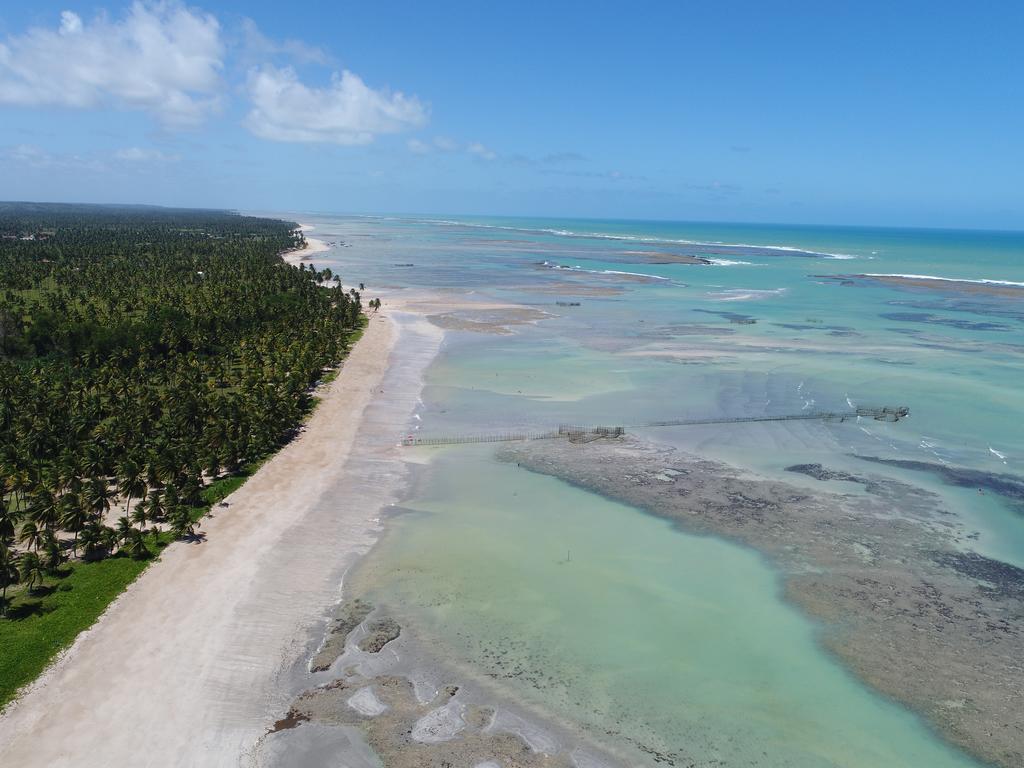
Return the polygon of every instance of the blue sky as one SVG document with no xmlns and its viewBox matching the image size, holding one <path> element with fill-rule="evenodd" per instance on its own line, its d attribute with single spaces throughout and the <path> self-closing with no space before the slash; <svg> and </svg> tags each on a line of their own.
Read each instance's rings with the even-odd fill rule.
<svg viewBox="0 0 1024 768">
<path fill-rule="evenodd" d="M 266 2 L 36 2 L 0 6 L 0 199 L 141 202 L 267 210 L 436 213 L 1024 228 L 1024 56 L 1020 55 L 1024 3 L 619 2 Z"/>
</svg>

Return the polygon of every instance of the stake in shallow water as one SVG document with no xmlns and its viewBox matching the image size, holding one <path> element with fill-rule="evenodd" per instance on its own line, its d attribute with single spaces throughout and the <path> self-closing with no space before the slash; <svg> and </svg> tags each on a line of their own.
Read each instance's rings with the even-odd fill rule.
<svg viewBox="0 0 1024 768">
<path fill-rule="evenodd" d="M 528 432 L 509 432 L 469 435 L 454 435 L 430 437 L 418 437 L 410 434 L 402 440 L 402 446 L 429 446 L 480 443 L 520 441 L 563 438 L 575 443 L 585 443 L 600 439 L 621 437 L 625 434 L 626 426 L 579 426 L 561 425 L 557 430 Z M 786 415 L 672 420 L 649 422 L 630 426 L 630 428 L 646 428 L 680 426 L 810 420 L 841 423 L 862 418 L 870 418 L 877 421 L 896 422 L 909 416 L 909 408 L 904 406 L 892 407 L 886 406 L 877 408 L 862 407 L 844 411 L 813 411 Z"/>
</svg>

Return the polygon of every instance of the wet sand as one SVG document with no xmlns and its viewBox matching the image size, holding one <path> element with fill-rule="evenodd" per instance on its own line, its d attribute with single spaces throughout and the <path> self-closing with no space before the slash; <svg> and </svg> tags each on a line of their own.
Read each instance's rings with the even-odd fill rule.
<svg viewBox="0 0 1024 768">
<path fill-rule="evenodd" d="M 685 531 L 723 536 L 764 552 L 785 575 L 785 597 L 824 623 L 823 641 L 848 667 L 874 688 L 918 711 L 952 742 L 991 763 L 1009 768 L 1024 765 L 1024 668 L 1019 663 L 1024 615 L 1024 571 L 963 550 L 972 537 L 934 495 L 900 482 L 870 474 L 833 473 L 825 467 L 810 465 L 792 469 L 833 485 L 813 495 L 804 487 L 761 478 L 713 461 L 631 439 L 581 445 L 556 440 L 536 441 L 501 451 L 505 459 L 672 520 Z M 834 486 L 849 484 L 849 494 Z"/>
</svg>

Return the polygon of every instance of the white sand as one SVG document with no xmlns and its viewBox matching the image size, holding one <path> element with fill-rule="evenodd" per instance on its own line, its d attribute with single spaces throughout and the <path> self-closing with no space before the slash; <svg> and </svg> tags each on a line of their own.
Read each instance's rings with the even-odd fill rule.
<svg viewBox="0 0 1024 768">
<path fill-rule="evenodd" d="M 273 458 L 202 525 L 204 544 L 174 543 L 38 681 L 0 719 L 0 763 L 21 768 L 71 766 L 234 766 L 287 707 L 286 675 L 290 664 L 299 657 L 323 611 L 336 599 L 342 570 L 370 547 L 379 529 L 374 506 L 352 502 L 352 497 L 385 491 L 352 488 L 341 480 L 365 411 L 377 433 L 400 431 L 409 414 L 409 397 L 390 392 L 385 402 L 380 394 L 399 325 L 382 313 L 374 317 L 300 437 Z M 379 464 L 394 458 L 385 447 L 366 448 L 360 437 L 360 452 L 380 451 Z"/>
<path fill-rule="evenodd" d="M 355 710 L 364 715 L 370 717 L 378 716 L 387 710 L 387 705 L 380 701 L 373 689 L 371 685 L 358 690 L 353 696 L 348 699 L 346 703 Z"/>
<path fill-rule="evenodd" d="M 306 244 L 304 248 L 282 254 L 282 259 L 289 264 L 296 265 L 304 261 L 312 261 L 311 257 L 316 254 L 328 251 L 329 247 L 324 241 L 307 236 L 306 239 Z"/>
<path fill-rule="evenodd" d="M 430 711 L 415 723 L 410 735 L 413 740 L 422 743 L 438 743 L 451 740 L 466 727 L 463 715 L 465 706 L 453 699 L 443 706 Z"/>
</svg>

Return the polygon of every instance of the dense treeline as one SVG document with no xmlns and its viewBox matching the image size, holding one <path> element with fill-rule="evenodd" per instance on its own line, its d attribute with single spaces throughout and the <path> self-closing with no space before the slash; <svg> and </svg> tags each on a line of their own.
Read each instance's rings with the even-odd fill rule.
<svg viewBox="0 0 1024 768">
<path fill-rule="evenodd" d="M 30 587 L 69 556 L 95 560 L 117 552 L 144 558 L 154 524 L 179 536 L 193 534 L 195 508 L 204 483 L 267 455 L 289 437 L 310 405 L 310 389 L 326 368 L 338 362 L 361 318 L 358 293 L 346 293 L 330 275 L 285 265 L 278 254 L 303 244 L 294 224 L 215 211 L 0 204 L 0 588 L 24 580 Z"/>
</svg>

